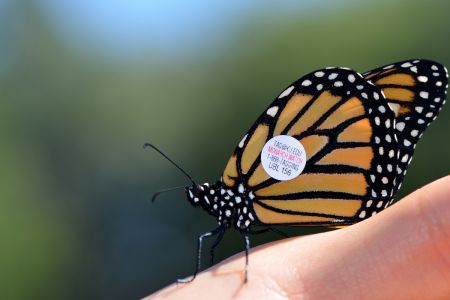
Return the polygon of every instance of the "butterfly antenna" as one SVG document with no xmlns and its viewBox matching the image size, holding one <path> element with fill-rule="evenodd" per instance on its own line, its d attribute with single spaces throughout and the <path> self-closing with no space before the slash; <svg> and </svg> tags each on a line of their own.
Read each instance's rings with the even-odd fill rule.
<svg viewBox="0 0 450 300">
<path fill-rule="evenodd" d="M 151 200 L 153 203 L 160 194 L 168 192 L 179 189 L 183 189 L 187 187 L 184 186 L 176 186 L 178 187 L 174 187 L 161 190 L 154 193 L 151 199 Z"/>
<path fill-rule="evenodd" d="M 149 143 L 145 143 L 143 147 L 145 148 L 149 148 L 148 147 L 152 148 L 159 153 L 164 157 L 170 162 L 184 174 L 186 175 L 193 184 L 194 185 L 196 185 L 195 181 L 194 181 L 190 175 L 177 164 L 154 145 Z"/>
</svg>

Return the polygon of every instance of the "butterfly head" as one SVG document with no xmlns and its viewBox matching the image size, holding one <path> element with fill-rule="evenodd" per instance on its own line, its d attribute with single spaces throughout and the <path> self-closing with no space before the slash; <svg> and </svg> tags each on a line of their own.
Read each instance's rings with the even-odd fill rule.
<svg viewBox="0 0 450 300">
<path fill-rule="evenodd" d="M 209 184 L 207 183 L 201 184 L 197 184 L 193 183 L 193 185 L 185 188 L 186 194 L 189 201 L 192 205 L 196 207 L 201 205 L 204 206 L 210 206 L 210 202 L 209 197 L 211 189 L 212 190 Z"/>
</svg>

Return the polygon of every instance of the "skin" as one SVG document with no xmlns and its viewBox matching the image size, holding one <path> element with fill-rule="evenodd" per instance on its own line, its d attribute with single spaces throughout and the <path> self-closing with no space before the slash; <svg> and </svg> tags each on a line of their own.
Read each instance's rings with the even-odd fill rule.
<svg viewBox="0 0 450 300">
<path fill-rule="evenodd" d="M 199 274 L 193 282 L 188 284 L 173 284 L 145 298 L 149 299 L 298 299 L 450 299 L 450 175 L 423 187 L 382 212 L 357 224 L 342 229 L 315 235 L 296 237 L 274 242 L 250 249 L 248 283 L 243 284 L 245 259 L 243 253 L 238 254 L 223 262 Z"/>
</svg>

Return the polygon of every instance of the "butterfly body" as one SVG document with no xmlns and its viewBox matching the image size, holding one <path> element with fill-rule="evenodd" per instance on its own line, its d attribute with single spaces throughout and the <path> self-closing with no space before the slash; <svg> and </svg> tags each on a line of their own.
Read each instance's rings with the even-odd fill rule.
<svg viewBox="0 0 450 300">
<path fill-rule="evenodd" d="M 228 161 L 220 180 L 213 184 L 195 184 L 191 178 L 193 185 L 184 189 L 191 205 L 202 208 L 217 220 L 218 228 L 199 236 L 196 271 L 190 280 L 178 280 L 184 282 L 192 281 L 200 267 L 200 255 L 203 238 L 218 235 L 211 249 L 211 255 L 228 228 L 233 227 L 241 233 L 246 243 L 246 256 L 248 260 L 249 234 L 274 230 L 271 225 L 316 226 L 338 227 L 353 224 L 377 214 L 391 204 L 402 182 L 418 141 L 427 127 L 437 116 L 445 101 L 448 85 L 448 73 L 445 67 L 433 61 L 416 59 L 385 66 L 362 74 L 347 68 L 330 67 L 312 72 L 288 86 L 265 110 L 242 138 Z M 253 230 L 254 225 L 266 227 L 262 230 Z"/>
</svg>

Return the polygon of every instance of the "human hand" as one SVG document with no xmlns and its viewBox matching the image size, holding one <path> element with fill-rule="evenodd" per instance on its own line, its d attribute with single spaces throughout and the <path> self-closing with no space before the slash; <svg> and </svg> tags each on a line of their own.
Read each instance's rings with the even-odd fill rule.
<svg viewBox="0 0 450 300">
<path fill-rule="evenodd" d="M 232 298 L 249 299 L 450 299 L 450 175 L 432 183 L 416 191 L 382 212 L 357 224 L 338 230 L 306 236 L 296 237 L 266 244 L 250 250 L 248 276 L 248 284 L 243 283 L 245 256 L 241 253 L 199 274 L 193 282 L 188 284 L 173 284 L 145 299 L 228 299 Z"/>
</svg>

